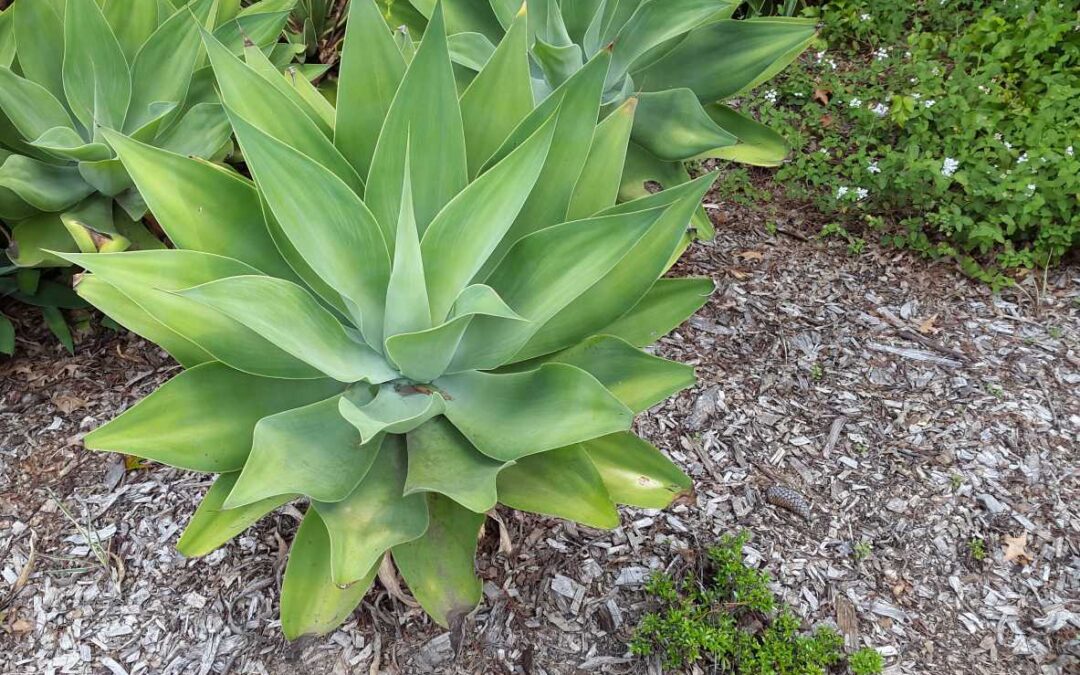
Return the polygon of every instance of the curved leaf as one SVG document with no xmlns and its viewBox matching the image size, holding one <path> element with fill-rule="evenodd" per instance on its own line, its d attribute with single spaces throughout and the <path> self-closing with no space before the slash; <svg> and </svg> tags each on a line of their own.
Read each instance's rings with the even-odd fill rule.
<svg viewBox="0 0 1080 675">
<path fill-rule="evenodd" d="M 718 125 L 735 136 L 739 142 L 735 145 L 708 150 L 704 155 L 759 166 L 779 166 L 790 152 L 791 147 L 783 136 L 766 126 L 720 103 L 716 103 L 705 107 L 706 112 Z"/>
<path fill-rule="evenodd" d="M 404 491 L 406 495 L 423 492 L 436 492 L 447 496 L 468 509 L 481 514 L 494 507 L 497 500 L 496 476 L 509 464 L 492 459 L 481 453 L 444 417 L 437 417 L 408 433 L 406 438 L 408 453 L 408 472 Z"/>
<path fill-rule="evenodd" d="M 373 349 L 349 336 L 343 326 L 306 290 L 292 282 L 265 276 L 250 275 L 223 278 L 179 291 L 179 295 L 215 309 L 244 325 L 284 351 L 331 377 L 345 383 L 364 381 L 376 383 L 392 380 L 398 376 Z"/>
<path fill-rule="evenodd" d="M 359 431 L 361 437 L 367 443 L 385 433 L 396 434 L 403 434 L 413 430 L 444 411 L 444 401 L 440 395 L 411 385 L 399 384 L 383 384 L 374 398 L 366 397 L 358 402 L 347 396 L 341 398 L 337 407 L 340 416 Z"/>
<path fill-rule="evenodd" d="M 84 180 L 75 166 L 58 166 L 46 163 L 21 155 L 12 154 L 0 166 L 0 187 L 6 188 L 14 193 L 24 201 L 42 211 L 57 212 L 75 204 L 94 192 L 94 188 Z"/>
<path fill-rule="evenodd" d="M 38 138 L 51 129 L 59 127 L 70 129 L 75 134 L 72 121 L 64 107 L 49 91 L 37 83 L 19 76 L 6 67 L 0 67 L 0 108 L 27 142 Z"/>
<path fill-rule="evenodd" d="M 295 495 L 279 495 L 238 508 L 226 509 L 223 505 L 225 499 L 238 479 L 239 472 L 220 474 L 204 497 L 185 529 L 177 545 L 177 550 L 183 555 L 190 558 L 203 556 L 215 550 L 245 530 L 266 515 L 295 498 Z"/>
<path fill-rule="evenodd" d="M 665 508 L 679 495 L 689 493 L 692 488 L 691 480 L 655 447 L 632 433 L 624 432 L 599 438 L 580 444 L 599 473 L 609 494 L 615 502 L 646 508 Z"/>
<path fill-rule="evenodd" d="M 568 210 L 567 220 L 586 219 L 615 204 L 620 187 L 627 148 L 638 104 L 638 98 L 630 98 L 603 120 L 596 128 L 587 161 L 575 188 Z"/>
<path fill-rule="evenodd" d="M 287 639 L 292 640 L 308 634 L 321 635 L 333 631 L 348 618 L 370 588 L 378 569 L 381 556 L 349 586 L 343 587 L 335 582 L 331 574 L 331 540 L 326 526 L 315 509 L 310 506 L 292 542 L 281 591 L 281 619 L 282 629 Z"/>
<path fill-rule="evenodd" d="M 255 425 L 252 449 L 241 473 L 224 502 L 225 508 L 233 509 L 281 495 L 298 494 L 317 500 L 328 502 L 339 501 L 349 496 L 370 468 L 378 452 L 382 439 L 376 438 L 364 445 L 357 430 L 337 413 L 340 396 L 328 399 L 265 417 Z"/>
<path fill-rule="evenodd" d="M 313 506 L 325 523 L 330 539 L 332 580 L 339 586 L 346 586 L 364 578 L 369 569 L 379 561 L 383 553 L 396 545 L 418 538 L 426 531 L 428 524 L 427 504 L 423 495 L 402 496 L 407 468 L 404 444 L 400 436 L 387 436 L 369 472 L 349 497 L 342 501 L 333 503 L 313 502 Z"/>
<path fill-rule="evenodd" d="M 737 137 L 719 125 L 706 111 L 690 89 L 682 88 L 652 93 L 640 93 L 640 102 L 635 120 L 633 133 L 634 141 L 662 161 L 679 161 L 686 160 L 713 149 L 736 145 Z"/>
<path fill-rule="evenodd" d="M 468 372 L 444 376 L 435 381 L 434 386 L 446 399 L 446 416 L 481 452 L 495 459 L 508 461 L 629 428 L 634 414 L 609 392 L 592 376 L 578 368 L 563 364 L 546 364 L 535 370 L 521 373 L 499 374 Z"/>
<path fill-rule="evenodd" d="M 618 514 L 598 472 L 580 445 L 571 445 L 524 458 L 501 473 L 498 478 L 499 502 L 515 509 L 565 518 L 592 527 L 608 529 L 619 526 Z"/>
<path fill-rule="evenodd" d="M 122 127 L 131 97 L 131 81 L 128 64 L 120 45 L 95 0 L 67 0 L 64 22 L 64 53 L 62 74 L 65 95 L 72 111 L 86 129 L 92 129 L 99 126 L 118 129 Z"/>
<path fill-rule="evenodd" d="M 347 185 L 318 163 L 235 116 L 233 122 L 241 146 L 261 191 L 282 230 L 307 264 L 334 289 L 356 304 L 359 309 L 358 324 L 369 344 L 376 347 L 381 344 L 385 294 L 390 272 L 390 261 L 387 244 L 375 219 L 366 206 Z"/>
<path fill-rule="evenodd" d="M 665 400 L 673 394 L 694 384 L 696 380 L 693 367 L 647 354 L 622 339 L 604 335 L 589 338 L 577 345 L 552 356 L 548 363 L 563 363 L 575 366 L 591 374 L 609 391 L 635 413 L 639 413 Z"/>
<path fill-rule="evenodd" d="M 673 278 L 659 280 L 631 310 L 601 331 L 604 334 L 619 337 L 639 348 L 652 344 L 675 328 L 704 305 L 715 288 L 715 283 L 709 278 Z"/>
<path fill-rule="evenodd" d="M 41 0 L 21 3 L 7 11 L 14 12 L 13 23 L 18 63 L 25 77 L 45 87 L 60 101 L 66 101 L 62 72 L 64 56 L 64 18 L 67 0 Z"/>
<path fill-rule="evenodd" d="M 258 421 L 264 417 L 322 400 L 341 392 L 341 384 L 328 380 L 286 380 L 249 375 L 229 368 L 219 363 L 207 363 L 184 371 L 115 419 L 87 435 L 83 442 L 88 449 L 122 452 L 184 469 L 214 473 L 238 471 L 243 467 L 252 447 L 253 432 Z"/>
<path fill-rule="evenodd" d="M 396 546 L 392 551 L 393 559 L 413 594 L 425 610 L 438 624 L 447 627 L 459 622 L 476 607 L 481 598 L 481 583 L 475 572 L 475 557 L 479 532 L 484 523 L 485 516 L 461 507 L 453 501 L 438 494 L 428 494 L 429 526 L 422 537 Z"/>
</svg>

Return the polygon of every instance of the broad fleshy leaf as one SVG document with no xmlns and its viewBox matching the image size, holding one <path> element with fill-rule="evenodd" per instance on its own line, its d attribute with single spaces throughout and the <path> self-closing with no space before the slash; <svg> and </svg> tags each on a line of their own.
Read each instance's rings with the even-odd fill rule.
<svg viewBox="0 0 1080 675">
<path fill-rule="evenodd" d="M 218 363 L 207 363 L 184 371 L 114 420 L 87 435 L 83 443 L 90 449 L 122 452 L 184 469 L 217 473 L 241 470 L 251 450 L 254 429 L 258 421 L 264 417 L 312 403 L 339 394 L 343 386 L 330 380 L 287 380 L 259 377 L 239 372 Z"/>
<path fill-rule="evenodd" d="M 609 529 L 619 525 L 618 514 L 600 475 L 581 445 L 571 445 L 524 458 L 501 473 L 498 478 L 499 502 L 515 509 L 566 518 L 591 527 Z"/>
<path fill-rule="evenodd" d="M 656 448 L 644 440 L 630 433 L 618 433 L 581 443 L 582 447 L 599 473 L 609 495 L 614 502 L 646 508 L 666 508 L 676 497 L 691 492 L 691 480 Z"/>
<path fill-rule="evenodd" d="M 495 506 L 497 500 L 496 477 L 509 463 L 495 460 L 481 453 L 445 417 L 438 417 L 407 433 L 408 463 L 408 473 L 404 493 L 408 494 L 434 492 L 442 494 L 477 513 L 484 513 Z"/>
<path fill-rule="evenodd" d="M 252 525 L 264 516 L 295 498 L 295 495 L 284 494 L 255 502 L 239 508 L 225 509 L 224 502 L 235 484 L 239 476 L 238 472 L 220 474 L 204 497 L 177 544 L 177 550 L 186 557 L 199 557 L 212 552 Z"/>
</svg>

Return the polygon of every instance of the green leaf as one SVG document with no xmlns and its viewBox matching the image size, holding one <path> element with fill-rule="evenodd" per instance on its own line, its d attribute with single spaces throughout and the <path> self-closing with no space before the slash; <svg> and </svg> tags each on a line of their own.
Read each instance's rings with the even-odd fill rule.
<svg viewBox="0 0 1080 675">
<path fill-rule="evenodd" d="M 816 32 L 814 20 L 786 18 L 760 18 L 743 20 L 723 20 L 710 23 L 690 32 L 682 42 L 664 56 L 632 74 L 636 87 L 642 91 L 658 91 L 685 87 L 693 90 L 702 102 L 711 102 L 737 95 L 769 79 L 793 61 L 814 39 Z"/>
<path fill-rule="evenodd" d="M 13 24 L 19 67 L 26 78 L 48 89 L 55 98 L 62 101 L 66 100 L 62 72 L 64 57 L 64 20 L 66 0 L 34 0 L 30 2 L 19 2 L 17 6 L 7 11 L 14 11 Z"/>
<path fill-rule="evenodd" d="M 392 551 L 393 559 L 409 588 L 425 610 L 437 623 L 445 627 L 460 623 L 480 602 L 482 585 L 475 572 L 475 557 L 479 532 L 484 523 L 485 516 L 463 508 L 450 499 L 437 494 L 428 494 L 429 526 L 422 537 L 394 547 Z"/>
<path fill-rule="evenodd" d="M 78 249 L 57 213 L 41 213 L 21 221 L 12 230 L 12 244 L 7 250 L 7 255 L 14 264 L 26 267 L 67 267 L 70 263 L 49 252 L 74 252 Z"/>
<path fill-rule="evenodd" d="M 335 582 L 331 574 L 331 540 L 326 527 L 315 508 L 309 508 L 293 540 L 281 590 L 281 619 L 282 629 L 287 639 L 294 640 L 307 634 L 322 635 L 331 632 L 347 619 L 370 588 L 379 567 L 381 556 L 349 586 L 343 587 Z"/>
<path fill-rule="evenodd" d="M 383 553 L 396 545 L 415 539 L 426 531 L 428 524 L 427 504 L 423 495 L 402 496 L 407 469 L 407 462 L 403 439 L 399 436 L 387 436 L 371 469 L 351 495 L 342 501 L 333 503 L 313 502 L 314 507 L 326 525 L 330 538 L 332 579 L 339 587 L 351 584 L 363 578 L 372 565 L 377 564 Z"/>
<path fill-rule="evenodd" d="M 436 417 L 406 435 L 408 452 L 408 473 L 404 491 L 406 495 L 424 492 L 435 492 L 443 494 L 476 513 L 483 513 L 493 508 L 497 500 L 496 476 L 509 464 L 494 460 L 479 452 L 445 417 Z"/>
<path fill-rule="evenodd" d="M 565 221 L 574 190 L 588 157 L 598 117 L 603 82 L 610 59 L 610 53 L 605 51 L 591 61 L 536 108 L 519 126 L 489 162 L 498 161 L 527 138 L 558 108 L 558 121 L 548 157 L 537 183 L 506 237 L 488 261 L 485 272 L 490 272 L 518 240 L 541 229 Z"/>
<path fill-rule="evenodd" d="M 671 331 L 704 305 L 715 288 L 715 283 L 709 278 L 675 278 L 659 280 L 631 310 L 600 332 L 621 338 L 638 347 L 650 345 Z"/>
<path fill-rule="evenodd" d="M 14 326 L 11 321 L 6 315 L 0 314 L 0 353 L 11 356 L 14 352 L 15 344 L 15 335 Z"/>
<path fill-rule="evenodd" d="M 502 472 L 498 478 L 499 502 L 515 509 L 564 518 L 592 527 L 607 529 L 619 527 L 618 513 L 607 492 L 600 475 L 580 445 L 571 445 L 527 457 Z"/>
<path fill-rule="evenodd" d="M 235 484 L 240 474 L 236 472 L 221 474 L 210 488 L 186 527 L 177 545 L 177 550 L 183 555 L 190 558 L 203 556 L 215 550 L 245 530 L 266 515 L 295 498 L 295 495 L 281 495 L 262 500 L 239 508 L 228 509 L 224 508 L 224 502 Z"/>
<path fill-rule="evenodd" d="M 506 305 L 494 290 L 485 285 L 473 285 L 462 291 L 447 322 L 427 330 L 396 335 L 386 340 L 386 354 L 397 366 L 402 375 L 416 382 L 429 382 L 446 372 L 464 333 L 475 316 L 482 315 L 518 321 L 525 321 Z"/>
<path fill-rule="evenodd" d="M 37 83 L 19 76 L 5 67 L 0 67 L 0 107 L 26 141 L 37 139 L 51 129 L 58 127 L 68 128 L 74 133 L 72 121 L 64 107 L 49 91 Z"/>
<path fill-rule="evenodd" d="M 340 66 L 334 144 L 349 161 L 361 177 L 367 179 L 378 136 L 406 68 L 405 62 L 397 48 L 390 33 L 373 0 L 358 0 L 351 2 Z"/>
<path fill-rule="evenodd" d="M 213 355 L 217 359 L 238 370 L 268 377 L 303 378 L 323 378 L 322 373 L 274 345 L 243 324 L 192 299 L 183 297 L 175 292 L 227 277 L 253 275 L 257 270 L 232 259 L 192 251 L 178 250 L 157 250 L 102 254 L 62 254 L 64 258 L 98 275 L 129 297 L 158 321 Z"/>
<path fill-rule="evenodd" d="M 577 183 L 568 209 L 567 220 L 575 220 L 587 218 L 615 204 L 621 183 L 623 167 L 631 131 L 635 123 L 635 112 L 638 106 L 638 98 L 630 98 L 615 110 L 596 127 L 591 147 L 585 166 Z"/>
<path fill-rule="evenodd" d="M 465 144 L 462 122 L 454 80 L 448 73 L 451 67 L 441 13 L 437 10 L 402 81 L 388 113 L 374 154 L 365 198 L 392 248 L 402 197 L 407 152 L 411 169 L 413 198 L 417 230 L 422 234 L 440 210 L 468 184 Z"/>
<path fill-rule="evenodd" d="M 10 155 L 0 167 L 0 187 L 10 190 L 27 203 L 42 211 L 57 212 L 76 204 L 95 190 L 81 177 L 78 169 L 73 166 L 58 166 L 46 163 L 21 155 Z"/>
<path fill-rule="evenodd" d="M 660 160 L 667 161 L 679 161 L 686 160 L 711 150 L 735 145 L 737 138 L 719 124 L 706 112 L 691 89 L 682 88 L 653 93 L 641 93 L 633 131 L 634 141 Z"/>
<path fill-rule="evenodd" d="M 137 52 L 128 57 L 132 64 L 132 96 L 125 128 L 129 132 L 139 128 L 154 117 L 153 104 L 160 102 L 179 104 L 183 102 L 189 89 L 194 70 L 202 54 L 199 25 L 190 10 L 185 7 L 176 12 L 157 27 Z M 114 6 L 131 4 L 126 0 L 110 0 L 109 4 Z"/>
<path fill-rule="evenodd" d="M 414 207 L 410 162 L 406 152 L 404 175 L 395 241 L 394 256 L 386 296 L 386 313 L 383 332 L 386 337 L 426 330 L 432 327 L 432 323 Z"/>
<path fill-rule="evenodd" d="M 32 145 L 59 157 L 74 161 L 99 161 L 112 157 L 112 151 L 107 145 L 100 143 L 88 143 L 75 131 L 67 126 L 59 126 L 48 130 L 32 141 Z"/>
<path fill-rule="evenodd" d="M 535 370 L 521 373 L 501 374 L 466 372 L 444 376 L 435 381 L 434 387 L 446 400 L 446 417 L 483 453 L 495 459 L 508 461 L 629 428 L 634 414 L 609 392 L 593 377 L 579 368 L 563 364 L 546 364 Z"/>
<path fill-rule="evenodd" d="M 545 124 L 535 131 L 531 137 L 500 162 L 471 183 L 438 214 L 424 235 L 421 245 L 432 320 L 439 323 L 447 317 L 452 305 L 495 250 L 517 217 L 540 173 L 550 149 L 557 121 L 554 114 Z"/>
<path fill-rule="evenodd" d="M 599 473 L 607 491 L 615 502 L 645 508 L 661 509 L 667 507 L 674 498 L 692 491 L 692 484 L 689 478 L 654 446 L 631 433 L 623 432 L 591 440 L 581 444 Z"/>
<path fill-rule="evenodd" d="M 715 175 L 706 175 L 694 181 L 657 195 L 611 208 L 601 215 L 626 214 L 649 208 L 666 208 L 661 216 L 624 256 L 604 275 L 543 324 L 515 357 L 515 361 L 531 358 L 573 345 L 585 337 L 594 334 L 624 313 L 638 301 L 664 272 L 685 231 L 692 214 L 715 179 Z"/>
<path fill-rule="evenodd" d="M 117 129 L 122 127 L 131 97 L 131 81 L 128 64 L 120 45 L 95 0 L 67 0 L 64 28 L 63 86 L 67 101 L 74 114 L 87 130 L 100 126 Z"/>
<path fill-rule="evenodd" d="M 338 403 L 338 414 L 359 431 L 364 442 L 369 442 L 383 434 L 403 434 L 415 429 L 432 418 L 443 413 L 445 408 L 444 401 L 439 394 L 403 383 L 382 384 L 373 401 L 369 395 L 357 402 L 348 396 L 342 397 Z"/>
<path fill-rule="evenodd" d="M 61 310 L 53 306 L 43 306 L 40 308 L 44 320 L 47 326 L 53 334 L 61 343 L 69 354 L 74 354 L 74 345 L 71 333 L 66 321 Z"/>
<path fill-rule="evenodd" d="M 640 3 L 636 10 L 614 38 L 614 49 L 611 69 L 607 83 L 612 84 L 621 80 L 640 58 L 652 49 L 697 27 L 731 4 L 728 0 L 653 0 Z"/>
<path fill-rule="evenodd" d="M 557 87 L 565 82 L 582 68 L 584 62 L 583 53 L 580 47 L 574 44 L 560 45 L 549 44 L 537 36 L 532 51 L 532 55 L 540 65 L 547 83 L 552 87 Z"/>
<path fill-rule="evenodd" d="M 494 44 L 484 35 L 474 32 L 464 32 L 448 35 L 448 47 L 452 62 L 473 71 L 480 71 L 492 56 L 496 48 Z"/>
<path fill-rule="evenodd" d="M 333 173 L 353 192 L 361 194 L 363 190 L 363 181 L 317 125 L 287 95 L 276 88 L 260 74 L 231 54 L 227 48 L 207 33 L 203 32 L 203 40 L 220 87 L 222 100 L 236 129 L 238 118 L 243 119 L 247 126 L 285 146 L 309 162 Z M 248 152 L 242 130 L 237 128 L 237 135 L 247 157 Z"/>
<path fill-rule="evenodd" d="M 529 72 L 527 18 L 525 11 L 520 11 L 492 56 L 462 94 L 460 102 L 468 159 L 468 171 L 471 178 L 477 176 L 480 170 L 508 137 L 513 130 L 533 110 L 533 91 Z"/>
<path fill-rule="evenodd" d="M 16 48 L 14 32 L 14 11 L 4 11 L 0 13 L 0 67 L 9 68 L 13 62 L 16 52 Z"/>
<path fill-rule="evenodd" d="M 552 356 L 548 363 L 562 363 L 575 366 L 591 374 L 618 399 L 635 413 L 639 413 L 667 399 L 670 395 L 693 385 L 696 380 L 692 367 L 647 354 L 622 339 L 604 335 L 590 337 L 577 345 Z"/>
<path fill-rule="evenodd" d="M 344 327 L 304 288 L 292 282 L 265 276 L 247 275 L 219 279 L 179 291 L 180 295 L 215 309 L 239 322 L 281 349 L 330 377 L 346 383 L 363 380 L 374 383 L 385 382 L 398 376 L 373 349 L 349 336 Z"/>
<path fill-rule="evenodd" d="M 256 424 L 251 453 L 236 484 L 225 500 L 225 507 L 230 509 L 245 506 L 275 496 L 297 494 L 325 502 L 339 501 L 349 496 L 369 470 L 379 450 L 383 438 L 377 437 L 364 445 L 357 430 L 338 414 L 338 403 L 341 397 L 333 397 L 322 401 L 265 417 Z"/>
<path fill-rule="evenodd" d="M 322 400 L 340 393 L 343 386 L 331 380 L 287 380 L 249 375 L 229 368 L 219 363 L 206 363 L 182 372 L 118 417 L 84 437 L 84 444 L 89 449 L 122 452 L 188 470 L 216 473 L 232 472 L 242 469 L 251 450 L 255 425 L 264 417 Z"/>
<path fill-rule="evenodd" d="M 623 181 L 620 191 L 620 199 L 630 201 L 645 197 L 650 194 L 646 186 L 650 183 L 655 183 L 666 189 L 690 182 L 691 178 L 683 162 L 664 162 L 631 140 L 629 144 L 623 174 Z M 699 207 L 692 220 L 693 227 L 701 239 L 708 240 L 714 236 L 713 227 L 703 208 Z"/>
<path fill-rule="evenodd" d="M 509 253 L 487 282 L 517 313 L 526 318 L 529 322 L 507 322 L 500 319 L 477 317 L 467 329 L 449 372 L 473 369 L 486 370 L 508 363 L 544 324 L 609 273 L 664 214 L 663 208 L 647 211 L 607 216 L 550 227 L 524 238 Z"/>
<path fill-rule="evenodd" d="M 270 275 L 288 279 L 295 277 L 278 250 L 263 219 L 256 189 L 251 183 L 237 174 L 212 164 L 133 141 L 119 134 L 106 133 L 105 137 L 117 153 L 161 227 L 177 247 L 234 258 Z"/>
<path fill-rule="evenodd" d="M 78 172 L 84 181 L 92 186 L 97 191 L 109 196 L 114 197 L 132 186 L 132 182 L 124 169 L 120 161 L 115 159 L 108 159 L 95 161 L 83 161 L 78 164 Z"/>
<path fill-rule="evenodd" d="M 75 288 L 79 295 L 125 328 L 150 341 L 164 349 L 186 369 L 215 359 L 212 355 L 155 319 L 127 296 L 116 288 L 94 275 L 83 275 L 77 283 Z"/>
<path fill-rule="evenodd" d="M 331 115 L 329 121 L 316 111 L 289 81 L 286 77 L 259 48 L 252 44 L 244 46 L 245 63 L 257 72 L 276 89 L 284 94 L 316 124 L 329 139 L 333 134 L 333 109 L 320 95 L 319 98 L 330 107 Z"/>
<path fill-rule="evenodd" d="M 711 149 L 704 154 L 708 156 L 758 166 L 779 166 L 788 155 L 791 149 L 790 145 L 783 136 L 766 126 L 720 103 L 707 105 L 705 111 L 718 125 L 735 136 L 738 141 L 736 145 Z"/>
<path fill-rule="evenodd" d="M 382 232 L 371 212 L 349 187 L 323 166 L 248 124 L 246 120 L 233 116 L 233 122 L 244 153 L 262 193 L 282 230 L 306 263 L 335 290 L 356 304 L 359 316 L 354 316 L 370 345 L 377 346 L 381 344 L 385 294 L 390 272 L 390 258 Z"/>
<path fill-rule="evenodd" d="M 103 13 L 128 62 L 132 63 L 137 52 L 158 26 L 158 7 L 152 2 L 132 2 L 128 0 L 106 0 L 101 4 Z"/>
<path fill-rule="evenodd" d="M 165 150 L 181 155 L 208 159 L 213 157 L 230 141 L 231 131 L 228 117 L 220 104 L 207 102 L 197 104 L 188 109 L 178 121 L 167 128 L 154 140 L 153 144 Z M 149 139 L 136 139 L 145 141 Z"/>
</svg>

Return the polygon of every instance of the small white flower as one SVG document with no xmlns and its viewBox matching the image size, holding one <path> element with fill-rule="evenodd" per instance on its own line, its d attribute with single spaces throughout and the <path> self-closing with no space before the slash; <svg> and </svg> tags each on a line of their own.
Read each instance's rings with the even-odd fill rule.
<svg viewBox="0 0 1080 675">
<path fill-rule="evenodd" d="M 925 108 L 929 108 L 936 104 L 936 100 L 932 99 L 927 99 L 927 100 L 923 102 L 923 104 Z"/>
<path fill-rule="evenodd" d="M 849 102 L 849 107 L 854 108 L 860 108 L 863 103 L 859 98 L 852 98 Z"/>
<path fill-rule="evenodd" d="M 829 155 L 829 151 L 827 148 L 821 147 L 818 152 L 827 156 Z"/>
<path fill-rule="evenodd" d="M 1006 141 L 1002 141 L 1005 148 L 1010 150 L 1014 147 L 1013 146 L 1010 142 Z"/>
<path fill-rule="evenodd" d="M 1023 164 L 1027 162 L 1028 162 L 1029 158 L 1027 152 L 1023 152 L 1017 160 L 1017 164 Z"/>
<path fill-rule="evenodd" d="M 867 168 L 868 173 L 877 174 L 881 172 L 881 170 L 878 165 L 878 160 L 873 160 L 875 161 L 871 161 Z"/>
<path fill-rule="evenodd" d="M 764 94 L 764 98 L 771 104 L 775 104 L 777 100 L 779 95 L 776 90 L 769 90 Z"/>
<path fill-rule="evenodd" d="M 869 13 L 863 13 L 859 16 L 860 20 L 866 22 L 866 21 L 870 21 L 872 17 Z"/>
<path fill-rule="evenodd" d="M 849 192 L 849 188 L 845 186 L 837 187 L 836 194 L 836 198 L 839 199 L 843 198 Z"/>
<path fill-rule="evenodd" d="M 1068 146 L 1065 150 L 1065 154 L 1070 157 L 1074 156 L 1074 150 L 1073 146 Z"/>
<path fill-rule="evenodd" d="M 998 132 L 993 135 L 994 140 L 1001 142 L 1003 139 L 1002 133 Z"/>
<path fill-rule="evenodd" d="M 866 198 L 869 193 L 868 189 L 860 187 L 856 189 L 856 194 L 857 200 L 862 200 Z"/>
<path fill-rule="evenodd" d="M 985 94 L 989 94 L 990 90 L 989 87 L 987 87 L 983 85 L 978 85 L 978 87 L 979 91 Z"/>
<path fill-rule="evenodd" d="M 879 116 L 885 116 L 889 111 L 889 106 L 883 103 L 878 103 L 871 107 L 871 112 Z"/>
<path fill-rule="evenodd" d="M 1027 187 L 1027 191 L 1029 195 L 1033 194 L 1036 190 L 1036 185 L 1034 184 L 1029 184 L 1025 187 Z"/>
<path fill-rule="evenodd" d="M 838 66 L 834 59 L 830 58 L 825 62 L 829 65 L 829 66 L 831 70 L 836 70 Z"/>
<path fill-rule="evenodd" d="M 947 157 L 944 161 L 942 167 L 941 172 L 944 177 L 952 177 L 959 167 L 959 163 L 956 159 Z"/>
<path fill-rule="evenodd" d="M 922 94 L 917 92 L 911 94 L 912 98 L 917 101 L 922 99 Z"/>
<path fill-rule="evenodd" d="M 883 48 L 878 48 L 874 53 L 874 58 L 879 61 L 888 59 L 889 55 L 887 50 Z"/>
</svg>

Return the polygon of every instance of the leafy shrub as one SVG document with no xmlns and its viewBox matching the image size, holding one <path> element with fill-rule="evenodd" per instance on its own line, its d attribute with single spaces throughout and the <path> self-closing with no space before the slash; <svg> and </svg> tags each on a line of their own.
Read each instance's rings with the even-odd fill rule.
<svg viewBox="0 0 1080 675">
<path fill-rule="evenodd" d="M 309 89 L 292 89 L 256 49 L 242 61 L 212 35 L 203 36 L 225 108 L 254 181 L 223 168 L 104 131 L 177 250 L 63 255 L 88 269 L 77 291 L 120 323 L 165 347 L 187 369 L 144 400 L 84 439 L 88 448 L 118 451 L 191 470 L 220 473 L 178 545 L 185 555 L 207 554 L 275 508 L 302 496 L 311 501 L 292 546 L 282 588 L 281 621 L 287 638 L 332 631 L 354 610 L 382 565 L 391 559 L 420 603 L 439 624 L 456 626 L 481 598 L 473 560 L 485 513 L 497 504 L 571 519 L 598 528 L 618 525 L 617 502 L 659 508 L 689 488 L 689 480 L 651 444 L 628 432 L 634 415 L 694 382 L 693 369 L 641 351 L 702 305 L 713 287 L 709 279 L 661 279 L 712 176 L 616 206 L 621 156 L 633 125 L 634 106 L 625 104 L 597 124 L 611 53 L 601 53 L 536 106 L 528 73 L 526 17 L 518 17 L 485 67 L 459 97 L 439 8 L 416 50 L 394 39 L 371 0 L 352 0 L 335 111 Z"/>
<path fill-rule="evenodd" d="M 862 648 L 854 653 L 849 657 L 848 664 L 853 675 L 875 675 L 882 672 L 884 663 L 883 657 L 876 651 L 870 648 Z"/>
<path fill-rule="evenodd" d="M 646 590 L 660 606 L 659 610 L 645 615 L 637 628 L 630 646 L 632 652 L 639 655 L 660 654 L 666 668 L 683 669 L 693 663 L 706 662 L 724 672 L 745 675 L 822 675 L 843 661 L 843 638 L 832 628 L 820 627 L 810 634 L 800 634 L 800 621 L 787 607 L 778 607 L 768 585 L 771 580 L 766 572 L 747 567 L 742 560 L 742 548 L 749 538 L 745 532 L 735 536 L 724 536 L 719 544 L 709 548 L 703 577 L 699 580 L 690 575 L 678 580 L 657 572 L 646 585 Z M 861 650 L 850 657 L 849 667 L 857 674 L 881 672 L 881 656 L 873 650 Z"/>
<path fill-rule="evenodd" d="M 823 210 L 841 212 L 856 220 L 876 215 L 899 227 L 886 238 L 893 243 L 930 254 L 958 257 L 968 272 L 989 281 L 1004 282 L 997 269 L 1051 265 L 1080 242 L 1080 163 L 1074 145 L 1080 136 L 1080 37 L 1077 10 L 1067 3 L 922 2 L 915 5 L 898 1 L 832 0 L 820 7 L 824 45 L 770 89 L 756 92 L 753 103 L 763 121 L 780 129 L 796 145 L 796 156 L 776 176 L 796 197 L 801 193 L 814 197 Z"/>
</svg>

